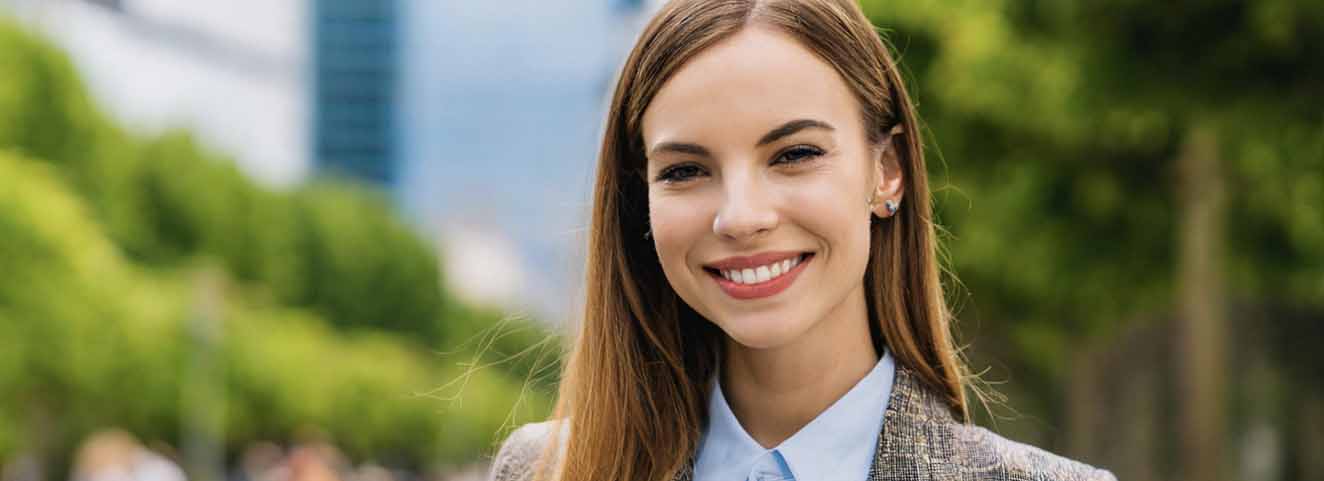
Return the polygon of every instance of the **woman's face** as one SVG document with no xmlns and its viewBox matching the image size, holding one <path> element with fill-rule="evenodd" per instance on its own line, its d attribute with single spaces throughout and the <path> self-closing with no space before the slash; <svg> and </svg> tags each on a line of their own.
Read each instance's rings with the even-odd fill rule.
<svg viewBox="0 0 1324 481">
<path fill-rule="evenodd" d="M 792 342 L 822 321 L 831 320 L 851 301 L 863 306 L 863 278 L 870 249 L 870 195 L 877 195 L 873 212 L 884 216 L 883 200 L 900 201 L 901 184 L 894 156 L 867 142 L 859 104 L 837 71 L 784 33 L 753 25 L 696 55 L 665 83 L 646 110 L 642 122 L 652 237 L 666 278 L 682 299 L 739 344 L 751 348 L 775 348 Z"/>
</svg>

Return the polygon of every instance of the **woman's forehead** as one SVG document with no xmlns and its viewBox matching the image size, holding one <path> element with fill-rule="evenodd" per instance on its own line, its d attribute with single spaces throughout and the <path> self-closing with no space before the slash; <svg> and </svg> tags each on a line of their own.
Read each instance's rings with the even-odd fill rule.
<svg viewBox="0 0 1324 481">
<path fill-rule="evenodd" d="M 860 118 L 858 104 L 844 81 L 834 68 L 787 34 L 770 28 L 754 26 L 746 28 L 699 53 L 685 64 L 662 86 L 644 113 L 641 126 L 646 149 L 661 142 L 675 141 L 698 142 L 723 142 L 748 137 L 751 144 L 770 129 L 794 119 L 816 119 L 836 126 L 838 130 L 859 129 Z"/>
</svg>

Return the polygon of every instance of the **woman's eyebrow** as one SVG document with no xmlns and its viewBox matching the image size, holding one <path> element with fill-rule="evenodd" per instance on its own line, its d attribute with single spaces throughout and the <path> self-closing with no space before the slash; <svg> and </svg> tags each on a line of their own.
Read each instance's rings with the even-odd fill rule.
<svg viewBox="0 0 1324 481">
<path fill-rule="evenodd" d="M 660 143 L 653 147 L 650 151 L 653 155 L 664 152 L 673 152 L 677 153 L 688 154 L 705 157 L 712 157 L 709 151 L 704 147 L 693 143 L 675 142 L 668 141 Z"/>
<path fill-rule="evenodd" d="M 829 123 L 812 119 L 797 119 L 789 121 L 767 133 L 756 143 L 756 147 L 760 147 L 805 129 L 820 129 L 830 131 L 836 130 Z M 712 158 L 711 151 L 700 145 L 692 143 L 667 141 L 659 143 L 650 149 L 650 154 L 654 155 L 665 152 L 671 152 Z"/>
<path fill-rule="evenodd" d="M 822 121 L 811 119 L 797 119 L 789 121 L 782 125 L 770 131 L 759 140 L 756 145 L 760 147 L 805 129 L 813 128 L 831 131 L 836 130 L 829 124 Z"/>
</svg>

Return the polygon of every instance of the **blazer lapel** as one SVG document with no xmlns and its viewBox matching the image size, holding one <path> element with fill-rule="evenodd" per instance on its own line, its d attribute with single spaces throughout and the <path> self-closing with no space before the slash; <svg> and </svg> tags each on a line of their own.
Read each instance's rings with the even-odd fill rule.
<svg viewBox="0 0 1324 481">
<path fill-rule="evenodd" d="M 890 396 L 880 431 L 873 461 L 865 481 L 886 481 L 890 479 L 903 479 L 909 481 L 918 481 L 930 479 L 926 467 L 932 460 L 925 430 L 936 421 L 954 422 L 954 418 L 942 400 L 923 385 L 915 373 L 898 363 Z M 692 481 L 696 450 L 689 457 L 672 481 Z"/>
<path fill-rule="evenodd" d="M 943 444 L 942 428 L 956 422 L 955 418 L 944 400 L 937 393 L 925 386 L 916 373 L 898 364 L 895 380 L 876 447 L 874 460 L 868 474 L 867 481 L 905 480 L 910 481 L 920 481 L 933 479 L 931 467 L 945 462 L 944 451 L 934 444 Z"/>
</svg>

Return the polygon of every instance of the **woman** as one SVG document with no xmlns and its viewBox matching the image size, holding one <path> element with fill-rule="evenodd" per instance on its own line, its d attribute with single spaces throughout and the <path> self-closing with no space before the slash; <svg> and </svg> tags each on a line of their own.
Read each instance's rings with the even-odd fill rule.
<svg viewBox="0 0 1324 481">
<path fill-rule="evenodd" d="M 918 120 L 891 57 L 858 6 L 848 0 L 678 0 L 665 5 L 645 29 L 624 66 L 613 97 L 600 154 L 589 243 L 585 315 L 564 371 L 553 419 L 520 427 L 504 442 L 493 462 L 493 480 L 664 480 L 1112 479 L 1112 474 L 1007 440 L 967 423 L 966 375 L 951 338 L 941 287 Z"/>
</svg>

